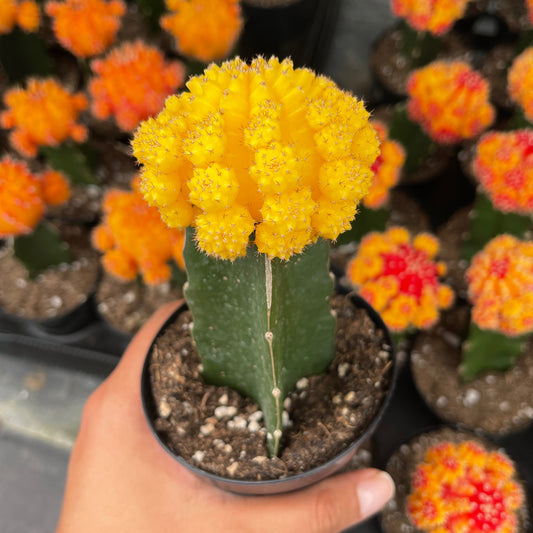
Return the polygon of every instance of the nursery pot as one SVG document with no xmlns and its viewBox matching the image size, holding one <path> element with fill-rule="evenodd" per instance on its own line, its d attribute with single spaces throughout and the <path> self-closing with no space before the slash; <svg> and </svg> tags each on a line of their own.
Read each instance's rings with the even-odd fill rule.
<svg viewBox="0 0 533 533">
<path fill-rule="evenodd" d="M 145 415 L 152 432 L 163 448 L 181 464 L 197 475 L 210 481 L 220 488 L 236 493 L 252 495 L 274 494 L 287 492 L 303 488 L 321 480 L 341 470 L 353 457 L 361 444 L 373 433 L 389 403 L 397 377 L 397 366 L 393 342 L 389 332 L 381 318 L 367 302 L 353 292 L 348 297 L 356 309 L 364 309 L 377 330 L 383 331 L 381 347 L 387 349 L 390 355 L 389 363 L 386 367 L 387 371 L 388 385 L 381 402 L 370 422 L 359 435 L 340 451 L 336 456 L 320 465 L 303 472 L 288 476 L 275 479 L 249 480 L 245 479 L 235 479 L 211 473 L 200 468 L 173 451 L 161 434 L 156 429 L 154 422 L 157 416 L 157 408 L 152 389 L 150 371 L 150 363 L 152 350 L 157 340 L 164 332 L 167 327 L 175 321 L 188 308 L 185 303 L 177 309 L 162 327 L 149 349 L 144 365 L 141 378 L 141 396 Z"/>
</svg>

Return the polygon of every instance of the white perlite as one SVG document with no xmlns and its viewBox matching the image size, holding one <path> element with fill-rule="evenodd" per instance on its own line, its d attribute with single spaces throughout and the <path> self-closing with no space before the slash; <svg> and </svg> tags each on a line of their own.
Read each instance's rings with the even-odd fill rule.
<svg viewBox="0 0 533 533">
<path fill-rule="evenodd" d="M 199 463 L 202 462 L 205 456 L 205 452 L 203 451 L 199 451 L 198 449 L 192 456 L 192 458 L 194 461 Z"/>
<path fill-rule="evenodd" d="M 221 419 L 225 417 L 233 417 L 237 412 L 237 408 L 234 406 L 228 406 L 222 405 L 215 408 L 214 413 L 215 417 L 219 419 Z"/>
</svg>

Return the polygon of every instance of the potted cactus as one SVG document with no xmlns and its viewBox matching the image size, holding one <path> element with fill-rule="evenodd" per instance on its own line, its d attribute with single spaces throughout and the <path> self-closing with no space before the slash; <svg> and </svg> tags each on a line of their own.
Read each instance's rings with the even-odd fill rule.
<svg viewBox="0 0 533 533">
<path fill-rule="evenodd" d="M 68 180 L 59 172 L 49 169 L 38 172 L 32 171 L 26 163 L 6 155 L 0 161 L 0 238 L 6 239 L 6 244 L 0 251 L 0 266 L 3 282 L 0 288 L 0 305 L 4 312 L 23 327 L 36 326 L 42 330 L 57 333 L 71 331 L 84 325 L 92 316 L 89 311 L 89 299 L 95 287 L 99 271 L 96 254 L 90 250 L 88 241 L 83 246 L 83 235 L 79 227 L 61 225 L 45 218 L 47 207 L 64 203 L 70 196 L 70 186 Z"/>
<path fill-rule="evenodd" d="M 532 331 L 530 294 L 533 281 L 531 273 L 531 232 L 533 207 L 531 184 L 531 151 L 533 144 L 533 133 L 530 127 L 511 131 L 488 131 L 475 144 L 470 163 L 471 174 L 478 183 L 476 198 L 462 231 L 463 236 L 453 255 L 452 280 L 461 298 L 440 325 L 440 329 L 419 337 L 412 360 L 414 375 L 419 389 L 426 400 L 439 415 L 450 421 L 497 434 L 518 430 L 530 424 L 533 417 L 533 397 L 530 386 L 523 386 L 531 380 L 532 350 L 531 335 Z"/>
<path fill-rule="evenodd" d="M 374 426 L 390 392 L 394 362 L 386 327 L 367 304 L 333 296 L 333 282 L 328 270 L 329 240 L 349 228 L 360 200 L 368 191 L 372 176 L 371 167 L 379 153 L 378 139 L 361 101 L 338 89 L 333 82 L 306 69 L 294 69 L 290 60 L 256 58 L 249 65 L 238 58 L 218 66 L 212 64 L 202 75 L 188 80 L 188 92 L 168 98 L 164 111 L 140 125 L 132 142 L 135 155 L 142 165 L 141 189 L 147 201 L 158 208 L 168 226 L 186 228 L 184 256 L 188 279 L 183 292 L 191 315 L 174 317 L 156 340 L 146 360 L 142 383 L 148 418 L 166 448 L 199 473 L 207 471 L 216 482 L 232 490 L 260 493 L 294 489 L 323 477 L 349 460 L 353 442 Z M 303 426 L 299 433 L 294 426 L 307 396 L 311 411 L 330 409 L 328 422 L 320 416 L 314 422 L 318 435 Z M 332 416 L 341 421 L 340 438 L 330 449 L 313 451 L 313 443 L 335 442 L 335 429 L 327 427 Z M 290 435 L 300 435 L 299 454 L 289 462 L 283 454 L 289 446 Z M 345 353 L 337 360 L 335 340 L 341 353 L 357 345 L 360 362 Z M 354 391 L 353 374 L 360 369 L 364 385 Z M 295 480 L 309 458 L 305 481 Z M 313 390 L 321 374 L 329 385 Z M 333 298 L 337 319 L 331 311 Z M 357 318 L 362 330 L 353 325 Z"/>
<path fill-rule="evenodd" d="M 458 531 L 503 533 L 507 532 L 526 533 L 530 526 L 526 491 L 520 473 L 506 452 L 495 444 L 473 433 L 446 427 L 434 430 L 422 432 L 400 447 L 390 458 L 386 468 L 396 482 L 397 493 L 385 508 L 380 520 L 384 533 L 414 532 L 441 533 Z"/>
<path fill-rule="evenodd" d="M 124 335 L 129 336 L 137 331 L 159 306 L 182 297 L 181 287 L 184 280 L 183 270 L 184 266 L 182 252 L 184 236 L 182 231 L 170 228 L 163 223 L 156 208 L 148 205 L 144 200 L 138 188 L 139 182 L 138 178 L 133 178 L 131 191 L 110 188 L 104 195 L 102 208 L 103 216 L 100 224 L 92 230 L 92 245 L 103 254 L 101 260 L 104 272 L 96 292 L 96 300 L 98 311 L 107 323 Z"/>
</svg>

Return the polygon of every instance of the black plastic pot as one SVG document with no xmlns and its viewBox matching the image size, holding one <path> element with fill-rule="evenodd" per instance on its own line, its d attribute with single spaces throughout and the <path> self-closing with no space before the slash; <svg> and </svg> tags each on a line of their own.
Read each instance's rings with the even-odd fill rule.
<svg viewBox="0 0 533 533">
<path fill-rule="evenodd" d="M 156 432 L 152 422 L 155 408 L 150 382 L 149 370 L 150 348 L 145 361 L 141 377 L 141 396 L 145 415 L 152 432 L 163 448 L 180 463 L 198 476 L 207 479 L 220 488 L 231 492 L 250 495 L 262 495 L 283 493 L 304 488 L 340 471 L 353 457 L 361 444 L 371 436 L 379 423 L 390 401 L 397 380 L 398 370 L 393 341 L 387 328 L 379 315 L 368 303 L 355 293 L 351 293 L 350 297 L 356 306 L 365 310 L 373 321 L 385 334 L 385 341 L 391 348 L 393 366 L 390 386 L 386 396 L 376 415 L 365 431 L 341 453 L 331 460 L 315 468 L 300 474 L 280 479 L 256 481 L 239 480 L 218 476 L 205 471 L 191 464 L 175 453 L 169 448 Z M 162 332 L 168 324 L 172 323 L 179 314 L 188 308 L 185 303 L 174 312 L 161 329 Z"/>
</svg>

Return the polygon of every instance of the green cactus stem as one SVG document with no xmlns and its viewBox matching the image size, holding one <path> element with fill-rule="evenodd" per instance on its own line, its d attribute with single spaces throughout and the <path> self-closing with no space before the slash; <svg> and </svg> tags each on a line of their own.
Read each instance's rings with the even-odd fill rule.
<svg viewBox="0 0 533 533">
<path fill-rule="evenodd" d="M 52 168 L 65 174 L 73 185 L 87 186 L 88 185 L 97 184 L 98 182 L 94 175 L 94 172 L 98 155 L 88 144 L 82 144 L 64 143 L 57 146 L 49 146 L 41 147 L 40 151 Z"/>
<path fill-rule="evenodd" d="M 6 73 L 10 83 L 17 83 L 22 82 L 27 78 L 31 76 L 49 76 L 54 74 L 54 68 L 53 63 L 47 52 L 45 43 L 41 37 L 36 33 L 27 33 L 15 27 L 10 33 L 0 36 L 0 63 L 2 66 L 2 70 Z"/>
<path fill-rule="evenodd" d="M 403 20 L 400 25 L 401 36 L 402 54 L 409 62 L 412 68 L 417 68 L 427 64 L 435 59 L 442 47 L 442 40 L 435 36 L 429 32 L 421 32 L 414 29 Z"/>
<path fill-rule="evenodd" d="M 529 216 L 512 213 L 504 213 L 496 209 L 487 196 L 478 191 L 474 207 L 471 213 L 471 217 L 469 235 L 462 245 L 461 254 L 463 259 L 470 261 L 474 255 L 478 252 L 496 235 L 507 233 L 519 238 L 524 238 L 527 232 L 531 230 L 532 226 L 532 220 Z"/>
<path fill-rule="evenodd" d="M 49 267 L 56 266 L 62 263 L 68 263 L 72 262 L 73 258 L 72 254 L 66 243 L 62 241 L 56 229 L 43 221 L 35 229 L 31 234 L 21 236 L 14 238 L 14 255 L 25 267 L 31 280 Z"/>
<path fill-rule="evenodd" d="M 334 357 L 334 340 L 336 321 L 330 310 L 330 300 L 333 290 L 333 282 L 328 270 L 329 245 L 325 240 L 320 240 L 289 260 L 270 259 L 250 245 L 246 256 L 233 261 L 214 259 L 198 249 L 195 243 L 193 229 L 186 230 L 184 254 L 188 277 L 184 293 L 194 321 L 193 336 L 202 361 L 204 379 L 209 383 L 228 386 L 254 399 L 263 411 L 269 450 L 272 456 L 278 455 L 283 429 L 282 422 L 283 402 L 300 378 L 323 372 Z"/>
<path fill-rule="evenodd" d="M 404 164 L 404 168 L 407 173 L 415 172 L 427 159 L 431 155 L 436 151 L 437 145 L 424 131 L 418 124 L 410 119 L 405 104 L 398 104 L 395 108 L 390 124 L 389 131 L 389 137 L 401 143 L 405 150 L 406 156 Z"/>
<path fill-rule="evenodd" d="M 513 366 L 520 355 L 524 352 L 527 340 L 529 336 L 510 337 L 498 332 L 479 329 L 475 324 L 471 324 L 468 338 L 463 345 L 462 356 L 462 361 L 459 369 L 461 377 L 465 382 L 470 381 L 478 376 L 482 371 L 504 371 L 509 369 Z"/>
</svg>

